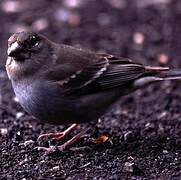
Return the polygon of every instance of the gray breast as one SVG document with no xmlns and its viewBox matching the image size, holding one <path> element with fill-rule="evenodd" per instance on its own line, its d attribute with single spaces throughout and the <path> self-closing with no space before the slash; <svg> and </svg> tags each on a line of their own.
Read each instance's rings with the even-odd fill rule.
<svg viewBox="0 0 181 180">
<path fill-rule="evenodd" d="M 30 83 L 25 82 L 17 83 L 13 82 L 13 87 L 16 95 L 19 100 L 19 101 L 22 106 L 28 113 L 45 122 L 54 123 L 59 124 L 66 123 L 66 121 L 71 119 L 73 120 L 72 116 L 72 112 L 78 112 L 74 109 L 76 108 L 76 104 L 75 100 L 70 99 L 63 96 L 59 87 L 55 84 L 51 82 L 47 82 L 43 80 L 38 80 Z"/>
<path fill-rule="evenodd" d="M 16 95 L 20 103 L 25 110 L 29 113 L 33 115 L 35 115 L 34 111 L 37 105 L 38 101 L 38 96 L 36 94 L 36 90 L 34 84 L 33 84 L 26 82 L 22 82 L 18 83 L 16 82 L 12 82 L 13 88 Z"/>
<path fill-rule="evenodd" d="M 55 102 L 55 98 L 56 90 L 49 87 L 48 83 L 44 82 L 43 84 L 41 81 L 38 81 L 34 82 L 23 82 L 19 83 L 13 82 L 13 87 L 16 95 L 20 103 L 25 110 L 32 115 L 38 118 L 44 118 L 44 116 L 47 116 L 50 112 L 49 108 L 48 103 L 52 104 L 52 102 Z"/>
</svg>

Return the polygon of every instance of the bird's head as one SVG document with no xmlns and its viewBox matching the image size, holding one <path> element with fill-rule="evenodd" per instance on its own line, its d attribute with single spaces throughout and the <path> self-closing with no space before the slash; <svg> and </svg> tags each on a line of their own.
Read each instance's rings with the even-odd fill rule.
<svg viewBox="0 0 181 180">
<path fill-rule="evenodd" d="M 7 52 L 8 56 L 7 60 L 6 65 L 7 72 L 10 79 L 17 78 L 21 78 L 19 77 L 31 74 L 32 74 L 38 71 L 42 66 L 47 65 L 48 59 L 49 61 L 53 50 L 52 43 L 43 36 L 37 34 L 33 32 L 21 32 L 13 34 L 9 39 L 8 42 L 8 50 Z"/>
</svg>

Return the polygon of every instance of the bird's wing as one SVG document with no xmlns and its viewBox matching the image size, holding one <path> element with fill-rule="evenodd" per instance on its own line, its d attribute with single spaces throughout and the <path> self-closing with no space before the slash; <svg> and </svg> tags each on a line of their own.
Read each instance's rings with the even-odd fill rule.
<svg viewBox="0 0 181 180">
<path fill-rule="evenodd" d="M 75 68 L 75 67 L 74 63 L 70 64 L 67 66 L 61 67 L 57 66 L 57 73 L 53 72 L 52 75 L 53 75 L 57 74 L 59 76 L 53 78 L 61 87 L 65 92 L 70 92 L 70 93 L 75 91 L 77 92 L 80 90 L 85 93 L 94 93 L 92 92 L 108 89 L 122 85 L 128 83 L 133 80 L 144 74 L 145 70 L 144 66 L 140 64 L 136 63 L 133 63 L 130 59 L 116 57 L 112 55 L 102 54 L 96 54 L 96 60 L 88 61 L 87 65 L 85 59 L 90 57 L 86 57 L 84 60 L 84 64 L 86 64 L 80 68 Z M 62 78 L 63 76 L 58 73 L 60 73 L 66 75 L 66 77 Z"/>
<path fill-rule="evenodd" d="M 145 67 L 141 64 L 135 63 L 128 59 L 117 57 L 112 56 L 108 56 L 107 58 L 109 61 L 109 65 L 106 71 L 96 80 L 100 85 L 102 89 L 108 89 L 123 85 L 129 83 L 129 82 L 138 78 L 143 75 L 146 71 Z"/>
<path fill-rule="evenodd" d="M 100 58 L 96 58 L 96 61 L 92 61 L 91 63 L 86 61 L 86 59 L 84 59 L 84 61 L 85 65 L 81 67 L 76 69 L 76 71 L 66 78 L 56 82 L 66 91 L 70 91 L 80 89 L 89 85 L 90 84 L 102 75 L 107 69 L 109 65 L 109 60 L 106 58 L 100 56 Z M 69 69 L 71 65 L 69 64 Z M 74 64 L 72 64 L 73 68 L 74 66 Z"/>
</svg>

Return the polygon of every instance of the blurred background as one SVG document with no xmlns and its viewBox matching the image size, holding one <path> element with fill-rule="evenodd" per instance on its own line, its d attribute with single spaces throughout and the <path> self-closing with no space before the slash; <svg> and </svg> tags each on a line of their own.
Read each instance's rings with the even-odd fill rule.
<svg viewBox="0 0 181 180">
<path fill-rule="evenodd" d="M 180 165 L 181 159 L 181 107 L 180 103 L 181 97 L 180 90 L 181 86 L 179 81 L 162 83 L 161 85 L 154 85 L 123 98 L 116 108 L 108 115 L 102 118 L 102 122 L 99 126 L 98 134 L 105 133 L 110 137 L 109 143 L 99 146 L 89 143 L 80 142 L 79 146 L 89 146 L 91 150 L 83 150 L 78 153 L 69 151 L 60 156 L 46 157 L 32 150 L 37 145 L 36 139 L 40 133 L 62 130 L 64 126 L 56 127 L 48 125 L 42 125 L 35 121 L 22 110 L 13 94 L 10 83 L 7 78 L 4 67 L 7 56 L 7 41 L 11 34 L 22 31 L 34 31 L 45 35 L 50 39 L 58 43 L 63 43 L 92 50 L 99 52 L 104 52 L 129 58 L 147 65 L 153 65 L 168 66 L 174 68 L 181 68 L 181 1 L 175 0 L 51 0 L 0 0 L 0 150 L 1 167 L 0 178 L 12 179 L 55 178 L 81 179 L 83 178 L 106 179 L 133 178 L 131 179 L 143 178 L 180 179 L 181 173 L 181 169 Z"/>
<path fill-rule="evenodd" d="M 29 30 L 38 32 L 46 35 L 51 39 L 59 43 L 64 43 L 82 47 L 98 51 L 102 51 L 132 58 L 138 61 L 157 64 L 157 63 L 166 64 L 172 61 L 171 65 L 178 66 L 180 61 L 177 55 L 179 53 L 180 31 L 181 27 L 179 27 L 180 19 L 181 3 L 175 0 L 123 0 L 55 0 L 51 2 L 48 0 L 38 0 L 34 1 L 28 0 L 0 0 L 0 18 L 1 16 L 0 38 L 1 42 L 0 47 L 1 62 L 2 66 L 6 59 L 7 39 L 12 33 Z"/>
</svg>

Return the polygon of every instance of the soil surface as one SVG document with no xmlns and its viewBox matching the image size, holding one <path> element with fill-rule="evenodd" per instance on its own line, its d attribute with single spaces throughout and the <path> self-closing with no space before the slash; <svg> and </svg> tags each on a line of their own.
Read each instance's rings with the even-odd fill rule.
<svg viewBox="0 0 181 180">
<path fill-rule="evenodd" d="M 29 1 L 16 1 L 2 0 L 0 3 L 0 20 L 1 24 L 0 31 L 0 179 L 19 179 L 23 180 L 30 179 L 138 179 L 181 179 L 181 81 L 164 82 L 159 84 L 152 85 L 147 88 L 138 91 L 121 99 L 116 107 L 108 114 L 101 118 L 97 126 L 96 131 L 92 132 L 91 137 L 86 137 L 81 140 L 70 149 L 63 152 L 57 152 L 47 155 L 34 149 L 38 145 L 37 138 L 41 133 L 54 132 L 65 129 L 69 125 L 61 126 L 55 126 L 47 124 L 42 124 L 23 111 L 15 97 L 5 71 L 4 66 L 6 60 L 7 40 L 10 35 L 15 32 L 25 30 L 33 30 L 41 33 L 47 36 L 54 41 L 82 47 L 100 52 L 105 52 L 130 58 L 136 61 L 149 65 L 154 65 L 169 66 L 173 68 L 181 68 L 181 1 L 173 0 L 90 0 L 74 0 L 70 1 L 66 0 L 58 1 L 43 0 Z M 104 134 L 110 138 L 104 143 L 96 144 L 92 140 Z M 51 144 L 61 144 L 61 142 L 49 142 Z M 49 146 L 47 142 L 43 142 L 42 145 Z M 88 126 L 83 124 L 81 128 Z M 70 137 L 76 133 L 75 131 Z"/>
</svg>

